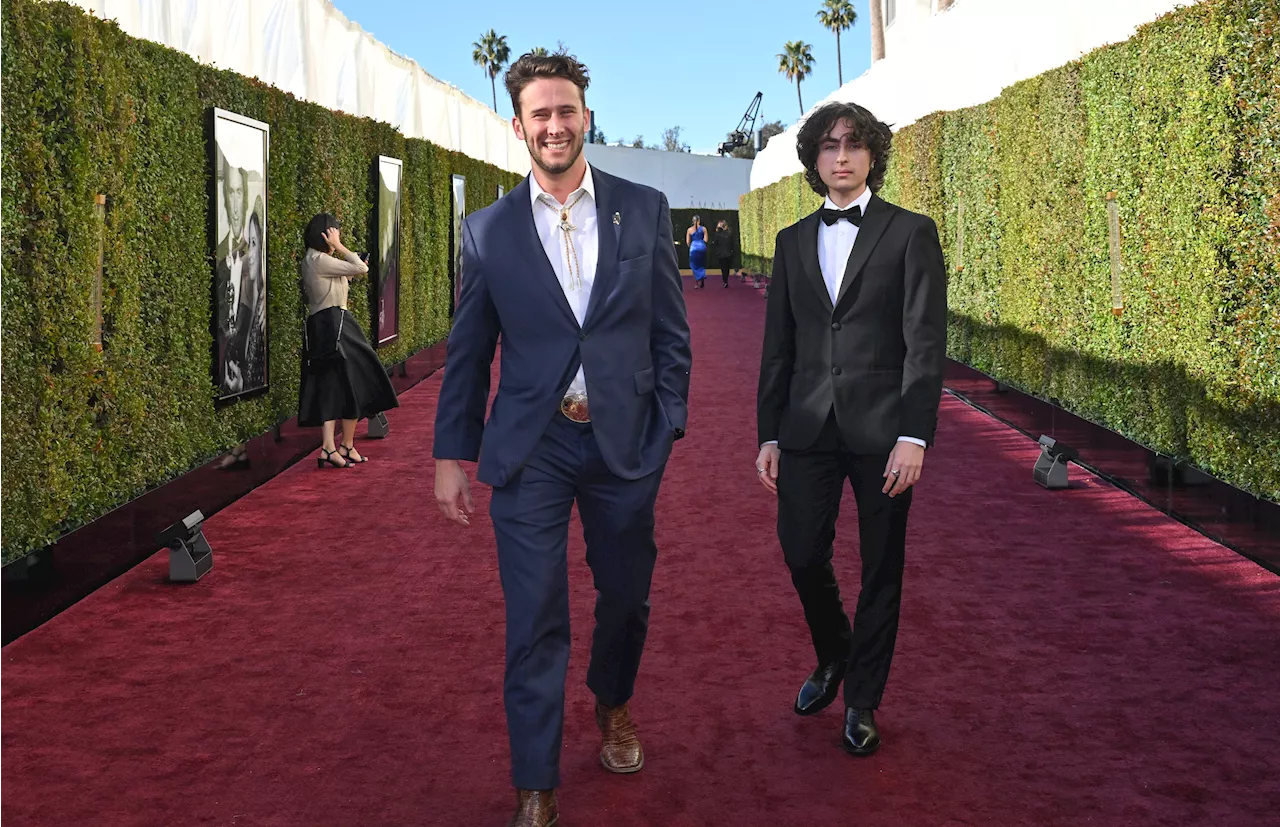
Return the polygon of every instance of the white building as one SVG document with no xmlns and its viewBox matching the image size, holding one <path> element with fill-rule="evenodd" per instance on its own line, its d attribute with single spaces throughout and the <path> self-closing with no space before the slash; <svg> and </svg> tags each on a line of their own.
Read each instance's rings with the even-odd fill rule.
<svg viewBox="0 0 1280 827">
<path fill-rule="evenodd" d="M 594 144 L 586 144 L 584 152 L 589 163 L 605 172 L 658 189 L 665 194 L 672 209 L 691 208 L 737 210 L 740 197 L 748 191 L 752 162 L 743 159 Z"/>
<path fill-rule="evenodd" d="M 897 130 L 932 112 L 960 109 L 995 99 L 1005 87 L 1067 63 L 1103 45 L 1129 39 L 1137 27 L 1181 6 L 1193 5 L 1197 0 L 955 0 L 951 8 L 938 13 L 938 0 L 870 0 L 885 3 L 885 58 L 816 104 L 844 100 L 860 104 Z M 756 158 L 751 173 L 751 189 L 758 189 L 802 170 L 794 149 L 798 123 L 774 138 Z M 855 36 L 868 36 L 869 21 L 858 20 Z"/>
<path fill-rule="evenodd" d="M 920 36 L 922 27 L 927 26 L 934 15 L 950 13 L 957 5 L 963 5 L 969 0 L 952 0 L 951 8 L 939 12 L 940 0 L 882 0 L 883 14 L 885 29 L 885 51 L 886 57 L 910 48 L 911 41 Z M 863 35 L 868 37 L 870 22 L 868 13 L 867 19 L 858 21 L 869 28 L 863 30 Z"/>
</svg>

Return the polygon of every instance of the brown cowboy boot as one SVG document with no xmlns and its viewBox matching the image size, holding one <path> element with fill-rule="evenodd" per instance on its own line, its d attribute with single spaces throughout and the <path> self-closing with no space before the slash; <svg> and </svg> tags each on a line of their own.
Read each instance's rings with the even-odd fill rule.
<svg viewBox="0 0 1280 827">
<path fill-rule="evenodd" d="M 506 827 L 552 827 L 558 822 L 558 807 L 554 790 L 522 790 L 517 790 L 517 810 Z"/>
<path fill-rule="evenodd" d="M 630 717 L 627 705 L 609 707 L 597 701 L 595 713 L 597 724 L 602 734 L 601 762 L 605 769 L 614 773 L 625 774 L 637 772 L 642 768 L 644 761 L 643 751 L 637 735 L 636 728 Z"/>
</svg>

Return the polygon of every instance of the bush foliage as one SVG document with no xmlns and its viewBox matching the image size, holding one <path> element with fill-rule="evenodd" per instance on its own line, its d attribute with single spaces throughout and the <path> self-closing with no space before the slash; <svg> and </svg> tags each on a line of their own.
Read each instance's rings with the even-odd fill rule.
<svg viewBox="0 0 1280 827">
<path fill-rule="evenodd" d="M 379 351 L 384 363 L 394 363 L 446 336 L 450 323 L 450 175 L 465 175 L 470 210 L 491 203 L 500 184 L 509 190 L 520 177 L 420 140 L 407 139 L 389 125 L 336 113 L 242 76 L 199 64 L 174 50 L 134 38 L 70 5 L 29 0 L 2 2 L 3 120 L 2 232 L 3 276 L 3 552 L 6 563 L 296 414 L 303 305 L 298 280 L 303 228 L 313 213 L 330 210 L 342 219 L 346 246 L 367 251 L 376 186 L 370 169 L 377 154 L 404 159 L 399 339 Z M 268 189 L 268 299 L 270 387 L 265 394 L 219 407 L 211 373 L 212 253 L 208 237 L 211 167 L 204 125 L 213 106 L 266 122 L 271 126 Z M 104 249 L 103 304 L 105 330 L 102 352 L 91 345 L 97 323 L 90 299 L 96 277 L 100 239 Z M 350 308 L 368 332 L 369 294 L 355 283 Z M 97 193 L 111 197 L 105 227 L 93 208 Z"/>
<path fill-rule="evenodd" d="M 950 355 L 1016 387 L 1059 404 L 1165 454 L 1187 460 L 1244 489 L 1280 502 L 1280 70 L 1280 5 L 1268 0 L 1208 0 L 1145 25 L 1130 39 L 1010 87 L 992 101 L 966 110 L 933 114 L 897 132 L 883 197 L 936 218 L 949 261 Z M 776 232 L 817 205 L 795 195 L 804 178 L 799 174 L 746 195 L 741 203 L 743 260 L 767 269 Z M 1107 196 L 1114 193 L 1120 210 L 1123 313 L 1112 314 Z"/>
</svg>

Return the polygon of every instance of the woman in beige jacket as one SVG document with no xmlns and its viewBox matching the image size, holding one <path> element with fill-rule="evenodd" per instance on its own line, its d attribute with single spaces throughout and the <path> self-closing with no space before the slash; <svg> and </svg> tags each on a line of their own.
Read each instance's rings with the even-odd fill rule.
<svg viewBox="0 0 1280 827">
<path fill-rule="evenodd" d="M 313 217 L 306 230 L 307 250 L 300 268 L 308 307 L 303 371 L 299 397 L 298 425 L 323 427 L 323 447 L 317 461 L 319 467 L 348 467 L 368 461 L 354 446 L 356 421 L 398 406 L 397 396 L 377 355 L 347 307 L 350 280 L 368 274 L 368 265 L 342 244 L 338 220 L 328 212 Z M 336 420 L 342 421 L 341 443 L 335 443 Z"/>
</svg>

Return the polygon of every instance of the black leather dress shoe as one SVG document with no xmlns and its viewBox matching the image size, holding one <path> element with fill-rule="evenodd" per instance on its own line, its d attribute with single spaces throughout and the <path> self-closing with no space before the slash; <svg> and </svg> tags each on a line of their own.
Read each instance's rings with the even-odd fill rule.
<svg viewBox="0 0 1280 827">
<path fill-rule="evenodd" d="M 870 709 L 858 709 L 849 707 L 845 711 L 845 718 L 843 730 L 842 747 L 847 753 L 857 756 L 869 756 L 879 748 L 881 741 L 874 717 L 874 711 Z"/>
<path fill-rule="evenodd" d="M 838 695 L 841 683 L 845 676 L 848 665 L 847 660 L 835 660 L 818 666 L 803 684 L 798 694 L 794 708 L 796 714 L 804 716 L 815 714 L 830 705 Z"/>
</svg>

